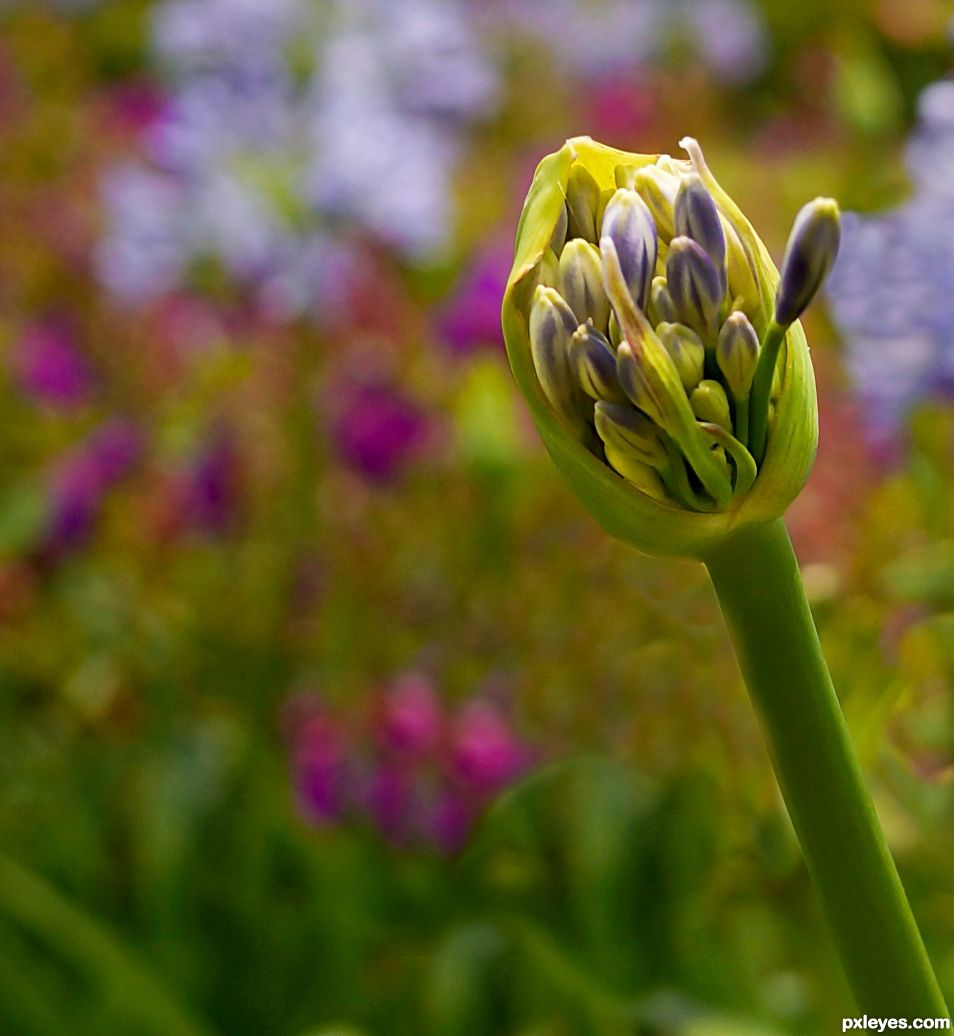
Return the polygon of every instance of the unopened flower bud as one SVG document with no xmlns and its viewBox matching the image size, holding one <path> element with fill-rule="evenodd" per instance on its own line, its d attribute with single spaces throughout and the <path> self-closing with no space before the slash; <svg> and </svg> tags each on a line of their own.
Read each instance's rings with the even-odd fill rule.
<svg viewBox="0 0 954 1036">
<path fill-rule="evenodd" d="M 625 283 L 633 299 L 642 310 L 646 307 L 651 283 L 655 270 L 657 251 L 657 233 L 651 214 L 640 196 L 634 191 L 623 188 L 617 190 L 607 206 L 604 216 L 600 242 L 601 250 L 605 251 L 604 243 L 608 238 L 614 245 Z"/>
<path fill-rule="evenodd" d="M 602 281 L 602 261 L 600 253 L 596 246 L 578 238 L 566 243 L 559 261 L 559 291 L 581 324 L 591 319 L 596 328 L 602 330 L 606 329 L 610 311 L 610 306 Z"/>
<path fill-rule="evenodd" d="M 727 318 L 720 332 L 716 353 L 717 364 L 736 402 L 748 398 L 753 378 L 758 363 L 759 341 L 758 336 L 747 316 L 742 311 L 735 311 Z"/>
<path fill-rule="evenodd" d="M 659 430 L 650 419 L 629 404 L 620 405 L 604 401 L 596 402 L 594 413 L 595 426 L 597 433 L 605 445 L 613 447 L 618 451 L 627 451 L 642 462 L 656 466 L 666 462 L 666 451 L 659 437 Z"/>
<path fill-rule="evenodd" d="M 590 324 L 582 324 L 572 335 L 568 351 L 570 367 L 584 393 L 595 400 L 605 400 L 621 404 L 627 401 L 619 383 L 616 365 L 616 355 L 608 340 Z"/>
<path fill-rule="evenodd" d="M 657 166 L 648 166 L 639 170 L 634 179 L 633 186 L 643 199 L 655 221 L 660 238 L 667 242 L 678 232 L 674 208 L 680 181 L 675 176 L 662 170 Z"/>
<path fill-rule="evenodd" d="M 611 311 L 608 326 L 608 336 L 612 346 L 615 351 L 622 339 L 622 334 L 616 314 Z"/>
<path fill-rule="evenodd" d="M 678 316 L 668 288 L 666 278 L 662 276 L 656 276 L 651 283 L 649 306 L 649 316 L 655 325 L 663 322 L 674 323 L 678 322 Z"/>
<path fill-rule="evenodd" d="M 606 459 L 611 466 L 624 478 L 644 493 L 654 499 L 662 501 L 666 499 L 667 494 L 657 469 L 633 457 L 625 451 L 617 449 L 615 445 L 606 444 L 605 449 Z"/>
<path fill-rule="evenodd" d="M 761 298 L 758 274 L 751 256 L 747 253 L 740 237 L 730 222 L 722 217 L 722 227 L 726 243 L 726 267 L 729 297 L 740 299 L 743 307 L 750 313 L 754 314 L 758 312 L 761 306 Z"/>
<path fill-rule="evenodd" d="M 699 336 L 687 326 L 672 322 L 664 322 L 657 326 L 656 333 L 672 358 L 686 392 L 691 392 L 703 378 L 705 358 L 705 348 Z"/>
<path fill-rule="evenodd" d="M 786 328 L 796 320 L 810 302 L 824 281 L 836 258 L 840 241 L 840 217 L 838 203 L 829 198 L 817 198 L 804 206 L 797 215 L 787 244 L 781 270 L 779 288 L 776 300 L 775 321 L 781 328 Z"/>
<path fill-rule="evenodd" d="M 672 239 L 666 265 L 667 285 L 680 322 L 688 325 L 705 338 L 713 335 L 723 296 L 722 282 L 718 272 L 710 257 L 698 243 L 683 235 Z"/>
<path fill-rule="evenodd" d="M 560 211 L 558 219 L 553 231 L 550 241 L 550 247 L 557 257 L 560 255 L 567 238 L 568 220 L 566 206 L 564 205 Z"/>
<path fill-rule="evenodd" d="M 529 332 L 532 360 L 541 388 L 554 409 L 575 427 L 579 422 L 579 391 L 569 365 L 568 348 L 571 337 L 578 325 L 573 312 L 556 290 L 541 285 L 536 288 L 529 320 Z"/>
<path fill-rule="evenodd" d="M 538 285 L 554 288 L 559 291 L 560 286 L 559 269 L 559 261 L 553 251 L 549 248 L 544 251 L 540 264 L 537 281 Z"/>
<path fill-rule="evenodd" d="M 580 237 L 594 243 L 598 242 L 596 219 L 600 203 L 601 190 L 597 182 L 584 166 L 575 163 L 570 171 L 566 189 L 566 205 L 568 217 L 568 226 L 567 235 L 568 239 Z"/>
<path fill-rule="evenodd" d="M 719 275 L 723 295 L 726 288 L 725 260 L 726 256 L 726 241 L 716 203 L 697 174 L 693 173 L 683 177 L 675 198 L 674 209 L 675 231 L 677 235 L 687 237 L 699 244 L 711 260 Z"/>
<path fill-rule="evenodd" d="M 731 432 L 731 419 L 729 402 L 724 387 L 716 380 L 703 380 L 692 392 L 690 399 L 693 412 L 699 420 L 717 425 Z"/>
</svg>

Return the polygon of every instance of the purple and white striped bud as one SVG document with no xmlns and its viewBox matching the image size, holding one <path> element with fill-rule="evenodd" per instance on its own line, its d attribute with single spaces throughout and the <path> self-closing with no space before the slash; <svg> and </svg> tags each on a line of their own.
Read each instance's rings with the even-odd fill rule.
<svg viewBox="0 0 954 1036">
<path fill-rule="evenodd" d="M 566 189 L 566 207 L 568 218 L 567 239 L 582 238 L 593 243 L 598 242 L 597 225 L 596 221 L 598 210 L 600 206 L 601 188 L 595 179 L 584 166 L 575 163 L 570 171 Z"/>
<path fill-rule="evenodd" d="M 726 319 L 720 332 L 716 353 L 717 364 L 736 402 L 748 398 L 754 374 L 758 363 L 759 347 L 758 336 L 747 316 L 742 311 L 735 311 Z"/>
<path fill-rule="evenodd" d="M 597 434 L 606 446 L 614 448 L 618 452 L 626 452 L 642 462 L 656 466 L 666 463 L 667 459 L 665 448 L 659 437 L 659 430 L 649 418 L 628 404 L 620 405 L 600 400 L 595 406 L 594 417 Z"/>
<path fill-rule="evenodd" d="M 697 174 L 692 173 L 683 177 L 675 198 L 674 209 L 675 231 L 677 235 L 687 237 L 699 244 L 712 261 L 719 274 L 723 295 L 726 289 L 726 241 L 718 209 L 714 200 Z"/>
<path fill-rule="evenodd" d="M 730 407 L 726 392 L 720 382 L 713 380 L 703 380 L 693 391 L 690 397 L 690 402 L 693 412 L 698 420 L 718 425 L 731 433 L 732 429 Z"/>
<path fill-rule="evenodd" d="M 779 287 L 776 299 L 775 322 L 782 328 L 786 328 L 796 320 L 808 305 L 824 281 L 836 258 L 840 241 L 840 214 L 837 202 L 829 198 L 817 198 L 803 206 L 797 216 L 787 243 L 781 270 Z"/>
<path fill-rule="evenodd" d="M 613 242 L 625 282 L 633 299 L 639 308 L 645 310 L 648 302 L 650 287 L 655 271 L 658 244 L 656 227 L 648 208 L 640 196 L 634 191 L 620 187 L 615 193 L 607 206 L 603 220 L 601 239 L 601 251 L 607 238 Z"/>
<path fill-rule="evenodd" d="M 667 285 L 680 322 L 689 325 L 704 338 L 713 337 L 724 293 L 720 275 L 710 257 L 696 241 L 684 236 L 678 236 L 672 240 L 666 264 Z"/>
<path fill-rule="evenodd" d="M 684 387 L 689 394 L 703 378 L 705 358 L 705 349 L 702 341 L 697 334 L 688 327 L 679 323 L 665 322 L 657 325 L 656 332 L 671 357 Z"/>
<path fill-rule="evenodd" d="M 678 316 L 664 276 L 656 276 L 651 283 L 649 306 L 649 316 L 652 323 L 657 324 L 664 322 L 673 323 L 678 322 Z"/>
<path fill-rule="evenodd" d="M 582 324 L 591 319 L 597 330 L 606 330 L 610 313 L 610 304 L 603 285 L 601 255 L 596 246 L 578 238 L 566 243 L 559 261 L 559 291 L 576 316 L 578 323 Z"/>
<path fill-rule="evenodd" d="M 571 338 L 568 350 L 570 367 L 584 393 L 593 399 L 623 404 L 627 401 L 619 383 L 616 365 L 616 355 L 608 340 L 589 323 L 580 325 Z"/>
<path fill-rule="evenodd" d="M 529 333 L 533 365 L 544 394 L 554 409 L 572 425 L 576 426 L 580 420 L 580 394 L 571 370 L 568 357 L 569 342 L 578 324 L 573 312 L 556 290 L 541 285 L 536 288 L 529 319 Z"/>
</svg>

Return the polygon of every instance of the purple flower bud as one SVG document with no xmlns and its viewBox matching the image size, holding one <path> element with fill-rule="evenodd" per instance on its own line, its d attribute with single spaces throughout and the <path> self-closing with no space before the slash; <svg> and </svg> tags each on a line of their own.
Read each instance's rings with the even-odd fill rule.
<svg viewBox="0 0 954 1036">
<path fill-rule="evenodd" d="M 674 217 L 676 235 L 688 237 L 700 245 L 712 261 L 720 276 L 722 295 L 726 289 L 726 240 L 716 203 L 696 173 L 684 176 L 675 198 Z"/>
<path fill-rule="evenodd" d="M 687 237 L 682 236 L 672 239 L 666 265 L 667 285 L 680 322 L 689 326 L 704 338 L 711 337 L 714 333 L 719 311 L 724 293 L 720 276 L 713 262 L 701 245 Z"/>
<path fill-rule="evenodd" d="M 535 293 L 529 321 L 529 334 L 533 364 L 541 387 L 551 405 L 571 426 L 576 427 L 581 421 L 579 407 L 581 396 L 570 369 L 568 354 L 570 339 L 578 324 L 572 310 L 555 289 L 538 285 Z"/>
<path fill-rule="evenodd" d="M 625 283 L 638 307 L 645 310 L 649 298 L 650 288 L 655 271 L 658 244 L 656 226 L 647 206 L 636 191 L 619 188 L 606 207 L 602 226 L 601 243 L 608 238 L 613 242 Z"/>
<path fill-rule="evenodd" d="M 626 402 L 627 398 L 619 384 L 616 362 L 616 355 L 608 340 L 590 324 L 582 324 L 572 336 L 568 353 L 570 366 L 582 390 L 594 400 L 604 400 L 621 404 Z"/>
<path fill-rule="evenodd" d="M 782 328 L 787 327 L 797 319 L 810 302 L 824 281 L 837 256 L 840 240 L 840 214 L 837 202 L 829 198 L 817 198 L 803 206 L 797 216 L 787 243 L 781 271 L 779 288 L 776 300 L 775 321 Z"/>
</svg>

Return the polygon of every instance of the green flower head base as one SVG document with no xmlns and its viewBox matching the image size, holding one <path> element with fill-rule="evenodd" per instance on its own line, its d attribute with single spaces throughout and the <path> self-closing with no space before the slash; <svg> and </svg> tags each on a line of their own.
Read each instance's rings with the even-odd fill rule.
<svg viewBox="0 0 954 1036">
<path fill-rule="evenodd" d="M 580 136 L 539 164 L 521 217 L 503 311 L 503 324 L 511 366 L 546 446 L 570 484 L 608 531 L 648 553 L 700 556 L 741 525 L 779 518 L 801 489 L 813 463 L 817 441 L 817 414 L 813 374 L 805 338 L 797 318 L 818 290 L 834 261 L 840 237 L 837 203 L 819 198 L 805 206 L 796 219 L 779 275 L 767 251 L 746 218 L 713 177 L 695 140 L 682 140 L 689 160 L 625 153 Z"/>
</svg>

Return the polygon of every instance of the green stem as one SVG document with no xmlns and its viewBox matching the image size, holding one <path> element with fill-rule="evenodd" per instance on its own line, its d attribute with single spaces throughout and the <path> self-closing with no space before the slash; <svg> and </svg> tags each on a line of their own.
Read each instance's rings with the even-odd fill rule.
<svg viewBox="0 0 954 1036">
<path fill-rule="evenodd" d="M 820 646 L 792 547 L 782 519 L 771 523 L 743 528 L 710 552 L 705 560 L 732 637 L 749 693 L 767 740 L 782 793 L 860 1011 L 882 1017 L 948 1017 L 948 1012 L 863 779 Z"/>
<path fill-rule="evenodd" d="M 750 396 L 749 436 L 748 447 L 759 466 L 764 458 L 767 434 L 769 406 L 773 381 L 778 355 L 785 337 L 786 330 L 772 321 L 768 326 L 761 344 L 758 362 L 754 376 Z"/>
<path fill-rule="evenodd" d="M 736 401 L 735 438 L 745 446 L 748 446 L 749 428 L 750 396 L 746 396 Z"/>
</svg>

